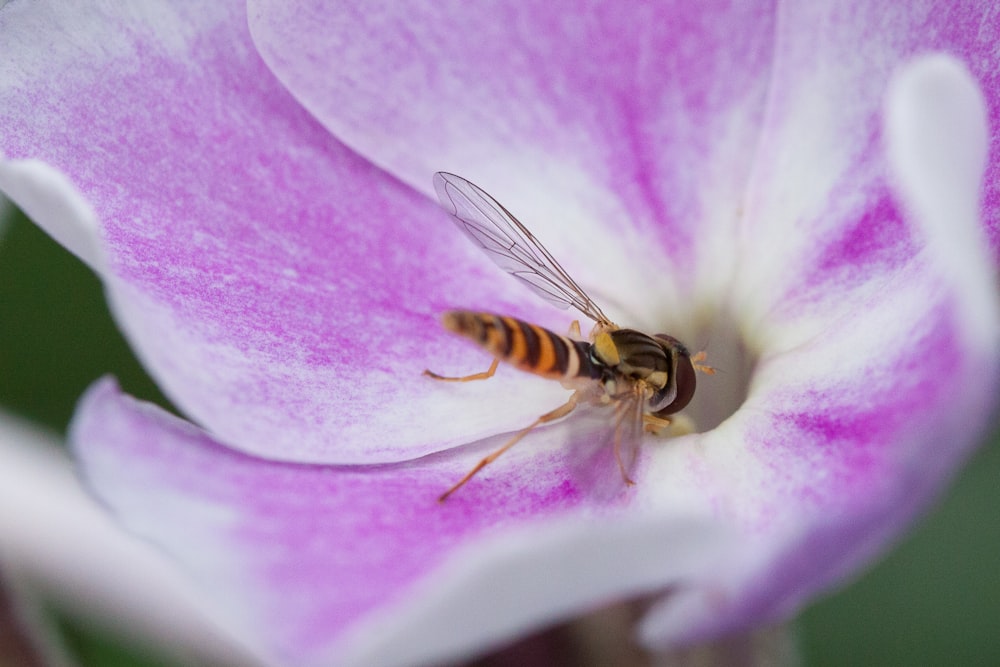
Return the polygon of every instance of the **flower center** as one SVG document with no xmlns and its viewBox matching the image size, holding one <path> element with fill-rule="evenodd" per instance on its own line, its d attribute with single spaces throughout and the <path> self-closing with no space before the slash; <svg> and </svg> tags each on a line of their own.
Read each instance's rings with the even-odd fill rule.
<svg viewBox="0 0 1000 667">
<path fill-rule="evenodd" d="M 737 411 L 747 398 L 750 383 L 758 356 L 749 348 L 732 315 L 725 311 L 713 313 L 709 322 L 692 329 L 685 339 L 691 349 L 692 355 L 704 349 L 706 356 L 705 363 L 716 370 L 714 375 L 698 374 L 698 387 L 692 400 L 683 413 L 693 421 L 695 432 L 704 432 L 714 429 Z"/>
</svg>

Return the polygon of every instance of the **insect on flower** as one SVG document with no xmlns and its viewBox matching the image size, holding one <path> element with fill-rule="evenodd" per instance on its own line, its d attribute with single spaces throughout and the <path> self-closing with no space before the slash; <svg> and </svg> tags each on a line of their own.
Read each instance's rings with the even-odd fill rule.
<svg viewBox="0 0 1000 667">
<path fill-rule="evenodd" d="M 624 482 L 632 486 L 622 448 L 637 446 L 643 431 L 659 433 L 671 424 L 671 416 L 686 407 L 696 391 L 696 370 L 710 374 L 715 370 L 702 364 L 704 352 L 692 356 L 682 342 L 667 334 L 650 335 L 615 325 L 520 221 L 490 195 L 472 183 L 454 174 L 437 172 L 433 182 L 440 201 L 466 236 L 482 248 L 498 265 L 547 300 L 564 309 L 573 306 L 595 323 L 587 341 L 581 340 L 579 322 L 574 321 L 568 337 L 511 317 L 465 310 L 448 311 L 443 317 L 444 327 L 470 339 L 495 356 L 489 370 L 462 377 L 445 377 L 425 369 L 424 374 L 436 380 L 462 382 L 486 379 L 494 375 L 500 361 L 542 377 L 559 380 L 573 392 L 566 403 L 542 415 L 478 463 L 438 499 L 444 501 L 482 469 L 507 451 L 537 426 L 568 416 L 581 401 L 612 406 L 614 413 L 614 454 Z"/>
</svg>

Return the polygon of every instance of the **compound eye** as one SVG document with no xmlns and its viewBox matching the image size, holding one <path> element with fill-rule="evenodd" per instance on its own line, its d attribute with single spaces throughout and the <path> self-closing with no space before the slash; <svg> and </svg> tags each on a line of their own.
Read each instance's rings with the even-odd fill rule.
<svg viewBox="0 0 1000 667">
<path fill-rule="evenodd" d="M 677 353 L 676 375 L 674 379 L 676 390 L 675 398 L 670 404 L 658 412 L 659 415 L 669 415 L 680 411 L 686 407 L 694 396 L 697 382 L 696 375 L 691 359 L 687 354 Z"/>
</svg>

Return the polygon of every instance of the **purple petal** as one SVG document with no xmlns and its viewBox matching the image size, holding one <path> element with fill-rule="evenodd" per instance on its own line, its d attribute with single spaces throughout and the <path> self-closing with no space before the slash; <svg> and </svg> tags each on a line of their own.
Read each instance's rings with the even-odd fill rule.
<svg viewBox="0 0 1000 667">
<path fill-rule="evenodd" d="M 1000 309 L 985 237 L 978 218 L 978 196 L 986 132 L 984 103 L 969 72 L 953 58 L 937 56 L 918 60 L 902 69 L 890 92 L 886 125 L 896 193 L 913 224 L 912 234 L 929 242 L 924 251 L 895 271 L 883 288 L 866 299 L 864 307 L 844 314 L 807 342 L 786 353 L 771 353 L 760 361 L 748 401 L 735 416 L 705 439 L 721 439 L 716 457 L 734 442 L 723 430 L 736 428 L 742 439 L 741 453 L 735 464 L 713 456 L 709 444 L 703 492 L 720 497 L 735 490 L 729 512 L 754 534 L 767 536 L 763 549 L 744 563 L 744 569 L 722 574 L 726 613 L 691 590 L 658 606 L 646 619 L 642 631 L 647 642 L 660 645 L 707 636 L 780 618 L 869 561 L 922 510 L 978 442 L 996 407 L 1000 358 Z"/>
<path fill-rule="evenodd" d="M 966 64 L 985 95 L 989 122 L 994 127 L 1000 125 L 1000 77 L 994 37 L 1000 33 L 1000 17 L 985 3 L 920 2 L 903 5 L 884 2 L 846 2 L 838 3 L 788 3 L 782 7 L 777 38 L 774 79 L 741 232 L 741 261 L 732 301 L 755 339 L 781 338 L 788 349 L 814 336 L 832 319 L 859 306 L 890 283 L 893 275 L 919 252 L 923 241 L 915 235 L 890 181 L 881 118 L 886 90 L 894 73 L 913 56 L 932 51 L 952 52 Z M 1000 255 L 1000 138 L 995 132 L 983 142 L 990 147 L 980 216 L 997 260 Z"/>
<path fill-rule="evenodd" d="M 597 602 L 672 588 L 643 626 L 646 641 L 655 645 L 705 637 L 782 617 L 871 558 L 927 503 L 976 440 L 995 395 L 996 354 L 965 346 L 952 298 L 926 303 L 941 278 L 922 265 L 899 277 L 900 286 L 807 346 L 766 362 L 746 407 L 714 431 L 661 444 L 644 464 L 636 488 L 612 499 L 594 500 L 570 471 L 581 450 L 571 445 L 576 419 L 563 422 L 506 455 L 442 506 L 433 499 L 499 440 L 405 464 L 347 468 L 268 463 L 228 451 L 189 425 L 123 398 L 107 383 L 95 387 L 82 404 L 73 429 L 74 445 L 93 487 L 128 526 L 174 553 L 245 632 L 265 643 L 260 650 L 309 664 L 337 655 L 344 664 L 387 664 L 444 659 L 487 648 L 504 638 L 590 608 Z M 738 542 L 718 538 L 714 515 L 742 526 Z"/>
<path fill-rule="evenodd" d="M 301 664 L 417 664 L 469 654 L 530 628 L 626 594 L 708 584 L 716 561 L 735 552 L 734 536 L 696 509 L 623 512 L 620 502 L 598 506 L 566 476 L 566 453 L 552 445 L 514 451 L 442 505 L 434 500 L 494 442 L 454 454 L 401 464 L 349 468 L 266 462 L 227 450 L 202 432 L 153 407 L 122 397 L 108 380 L 93 387 L 82 402 L 72 428 L 72 440 L 89 482 L 126 525 L 174 553 L 230 618 L 277 660 Z"/>
<path fill-rule="evenodd" d="M 98 386 L 80 410 L 75 443 L 95 487 L 131 526 L 170 548 L 270 651 L 319 661 L 338 651 L 362 664 L 448 657 L 605 600 L 675 586 L 643 625 L 650 644 L 697 638 L 783 616 L 875 555 L 937 491 L 976 440 L 995 400 L 998 364 L 995 290 L 982 264 L 969 276 L 980 288 L 966 293 L 949 273 L 948 253 L 924 243 L 921 230 L 941 225 L 938 207 L 914 197 L 911 176 L 891 173 L 883 156 L 879 110 L 889 75 L 907 49 L 864 37 L 879 21 L 835 17 L 809 33 L 807 9 L 795 7 L 782 17 L 779 84 L 774 88 L 757 170 L 739 228 L 744 234 L 719 257 L 693 251 L 700 272 L 735 270 L 734 311 L 760 361 L 744 408 L 714 431 L 670 442 L 645 458 L 638 488 L 598 502 L 569 473 L 578 451 L 566 447 L 577 419 L 546 430 L 535 447 L 518 447 L 443 508 L 430 501 L 494 442 L 406 464 L 359 468 L 311 467 L 264 463 L 223 449 L 199 430 L 118 398 L 108 386 Z M 602 149 L 601 141 L 546 145 L 540 124 L 514 150 L 530 156 L 529 141 L 551 153 L 563 186 L 511 172 L 534 188 L 587 210 L 587 191 L 604 198 L 615 189 L 582 174 L 599 161 L 562 159 L 574 150 Z M 966 214 L 977 209 L 966 182 L 939 195 L 954 206 L 967 243 L 983 231 Z M 499 184 L 513 162 L 502 144 L 536 116 L 511 118 L 511 134 L 486 134 Z M 603 250 L 605 237 L 578 234 L 575 261 L 613 264 L 623 259 Z M 413 182 L 413 156 L 382 158 L 375 133 L 359 131 L 382 163 Z M 743 532 L 739 547 L 717 536 L 707 515 L 735 522 Z M 668 230 L 684 243 L 684 228 L 665 218 L 631 231 Z M 651 306 L 647 289 L 622 294 L 623 311 L 634 297 L 656 312 L 670 296 Z M 374 35 L 350 26 L 382 49 L 379 33 L 404 38 L 391 21 Z M 630 283 L 610 278 L 600 284 L 612 292 Z M 744 183 L 719 166 L 734 192 Z M 542 199 L 523 202 L 540 213 L 551 203 Z M 390 107 L 382 125 L 405 113 Z M 735 117 L 754 119 L 748 102 Z M 371 79 L 381 92 L 397 84 Z M 809 60 L 811 45 L 828 60 Z M 510 387 L 482 391 L 509 397 Z M 724 191 L 720 206 L 737 207 Z"/>
<path fill-rule="evenodd" d="M 266 463 L 227 451 L 187 424 L 121 398 L 107 382 L 92 390 L 75 419 L 74 441 L 92 484 L 128 525 L 177 554 L 251 637 L 260 637 L 266 651 L 310 663 L 336 655 L 346 664 L 395 663 L 456 657 L 538 624 L 551 622 L 604 600 L 670 588 L 642 625 L 643 637 L 652 646 L 695 640 L 780 619 L 875 556 L 925 506 L 976 442 L 996 399 L 998 331 L 995 291 L 971 290 L 948 274 L 948 252 L 932 248 L 897 271 L 891 284 L 854 313 L 836 320 L 806 345 L 762 359 L 746 406 L 715 430 L 658 448 L 644 459 L 637 488 L 598 500 L 571 473 L 583 439 L 572 435 L 577 419 L 559 423 L 528 446 L 515 449 L 443 506 L 432 499 L 495 442 L 406 464 L 344 468 Z M 903 141 L 939 146 L 938 135 L 954 138 L 952 168 L 974 174 L 984 130 L 955 132 L 976 125 L 978 98 L 962 94 L 968 103 L 955 104 L 912 133 L 889 129 Z M 940 207 L 914 195 L 925 171 L 906 169 L 898 175 L 903 202 L 925 229 L 939 224 Z M 963 180 L 945 178 L 938 196 L 953 203 L 945 212 L 974 212 L 976 191 Z M 960 67 L 942 73 L 930 68 L 938 88 L 960 92 L 973 86 Z M 926 106 L 918 85 L 898 87 L 892 106 Z M 976 244 L 977 220 L 949 217 L 947 222 L 965 226 L 954 243 Z M 738 542 L 722 531 L 714 516 L 741 526 Z M 933 171 L 937 152 L 912 150 Z M 973 323 L 992 332 L 991 336 L 968 335 Z M 921 60 L 913 69 L 925 81 L 927 64 Z"/>
<path fill-rule="evenodd" d="M 767 3 L 746 9 L 722 2 L 701 3 L 695 12 L 686 3 L 637 5 L 566 2 L 519 3 L 512 6 L 462 2 L 409 3 L 295 3 L 255 0 L 249 3 L 251 31 L 263 57 L 290 91 L 337 137 L 414 187 L 429 192 L 428 172 L 445 169 L 471 179 L 498 198 L 539 236 L 581 284 L 612 309 L 609 315 L 637 324 L 679 315 L 681 295 L 717 287 L 729 275 L 717 268 L 734 262 L 731 238 L 758 136 L 772 56 L 773 14 Z M 650 285 L 656 285 L 658 302 L 650 306 Z"/>
<path fill-rule="evenodd" d="M 43 592 L 46 599 L 122 635 L 130 632 L 143 641 L 150 641 L 179 658 L 217 664 L 255 664 L 251 655 L 208 611 L 205 599 L 159 554 L 119 529 L 96 502 L 84 493 L 65 452 L 53 436 L 8 414 L 0 414 L 0 551 L 0 564 L 4 573 Z"/>
<path fill-rule="evenodd" d="M 43 3 L 7 4 L 0 15 L 2 149 L 9 159 L 0 166 L 0 185 L 54 236 L 102 271 L 115 315 L 145 364 L 179 407 L 227 443 L 268 456 L 323 461 L 399 460 L 502 431 L 538 415 L 540 405 L 559 402 L 560 388 L 504 370 L 493 388 L 442 386 L 420 376 L 424 367 L 455 374 L 484 369 L 490 358 L 444 333 L 437 318 L 447 307 L 476 306 L 488 295 L 491 306 L 562 328 L 569 324 L 481 258 L 455 231 L 437 206 L 384 175 L 329 137 L 274 80 L 250 46 L 242 11 L 226 3 L 170 3 L 119 14 L 96 8 L 43 8 Z M 501 412 L 487 398 L 499 389 L 508 398 Z M 100 249 L 95 244 L 93 227 L 99 223 Z"/>
</svg>

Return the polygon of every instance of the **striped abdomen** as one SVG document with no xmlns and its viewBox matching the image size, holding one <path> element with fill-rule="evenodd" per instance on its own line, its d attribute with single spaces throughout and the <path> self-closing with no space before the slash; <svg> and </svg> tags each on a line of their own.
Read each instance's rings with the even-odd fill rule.
<svg viewBox="0 0 1000 667">
<path fill-rule="evenodd" d="M 600 378 L 601 370 L 590 361 L 590 344 L 561 336 L 541 327 L 510 317 L 467 311 L 451 311 L 444 314 L 443 321 L 445 327 L 474 341 L 496 357 L 522 370 L 548 378 L 565 379 L 580 377 Z"/>
</svg>

